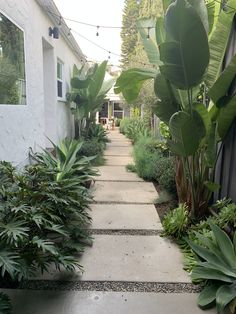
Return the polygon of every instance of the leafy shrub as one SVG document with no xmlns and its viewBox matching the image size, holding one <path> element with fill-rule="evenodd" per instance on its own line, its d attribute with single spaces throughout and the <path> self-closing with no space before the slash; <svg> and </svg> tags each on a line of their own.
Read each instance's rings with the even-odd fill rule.
<svg viewBox="0 0 236 314">
<path fill-rule="evenodd" d="M 176 194 L 175 172 L 175 158 L 173 157 L 164 157 L 162 158 L 161 158 L 157 161 L 153 170 L 154 172 L 154 178 L 159 184 L 162 188 L 167 190 L 168 191 L 173 194 Z"/>
<path fill-rule="evenodd" d="M 127 136 L 134 144 L 140 137 L 145 136 L 150 136 L 150 129 L 146 121 L 140 117 L 135 117 L 133 118 L 123 118 L 120 123 L 120 132 Z"/>
<path fill-rule="evenodd" d="M 11 314 L 12 312 L 12 308 L 11 303 L 9 297 L 5 294 L 1 292 L 0 293 L 0 313 L 3 314 Z"/>
<path fill-rule="evenodd" d="M 177 239 L 181 238 L 186 234 L 187 228 L 190 222 L 189 215 L 189 210 L 186 206 L 185 204 L 179 204 L 179 206 L 175 209 L 168 212 L 165 216 L 162 223 L 164 229 L 163 236 L 173 237 Z"/>
<path fill-rule="evenodd" d="M 126 117 L 122 119 L 121 118 L 120 124 L 120 128 L 119 126 L 120 133 L 124 134 L 124 135 L 126 134 L 126 130 L 130 122 L 130 118 Z"/>
<path fill-rule="evenodd" d="M 87 157 L 78 157 L 77 154 L 82 144 L 74 141 L 64 141 L 60 147 L 56 146 L 54 155 L 48 152 L 34 155 L 34 164 L 26 167 L 23 171 L 19 172 L 9 163 L 4 162 L 0 163 L 0 268 L 2 276 L 14 280 L 26 279 L 34 275 L 35 271 L 39 269 L 43 272 L 49 270 L 50 265 L 54 264 L 57 269 L 63 267 L 70 272 L 80 266 L 75 256 L 78 252 L 82 252 L 85 244 L 91 241 L 85 228 L 91 221 L 88 211 L 91 196 L 85 184 L 94 174 Z"/>
<path fill-rule="evenodd" d="M 133 154 L 134 154 L 135 167 L 138 175 L 142 178 L 146 180 L 153 180 L 154 178 L 154 168 L 155 166 L 161 158 L 161 154 L 160 152 L 156 147 L 157 142 L 155 138 L 142 136 L 136 143 L 134 146 Z"/>
<path fill-rule="evenodd" d="M 130 172 L 136 172 L 136 168 L 134 164 L 129 164 L 127 165 L 126 166 L 126 170 Z"/>
<path fill-rule="evenodd" d="M 165 154 L 159 145 L 159 141 L 153 137 L 147 136 L 141 136 L 134 146 L 134 152 L 133 150 L 136 171 L 138 175 L 142 178 L 146 180 L 153 180 L 159 183 L 162 188 L 173 194 L 176 194 L 175 173 L 175 161 L 174 157 L 166 157 Z"/>
<path fill-rule="evenodd" d="M 95 140 L 99 143 L 104 144 L 104 149 L 105 147 L 107 142 L 108 144 L 109 140 L 107 136 L 107 131 L 101 126 L 103 125 L 97 124 L 91 124 L 89 128 L 87 133 L 85 137 L 86 140 Z"/>
<path fill-rule="evenodd" d="M 231 313 L 235 313 L 236 303 L 236 232 L 234 235 L 233 241 L 229 238 L 227 234 L 214 224 L 210 222 L 209 223 L 214 236 L 213 240 L 209 240 L 209 238 L 205 237 L 198 233 L 196 235 L 201 243 L 200 246 L 191 241 L 188 242 L 194 252 L 198 255 L 199 259 L 191 274 L 192 280 L 207 280 L 207 284 L 198 297 L 198 305 L 203 309 L 216 305 L 218 314 L 222 312 L 229 304 L 230 306 Z"/>
<path fill-rule="evenodd" d="M 117 118 L 115 118 L 115 126 L 118 127 L 120 126 L 121 119 Z"/>
</svg>

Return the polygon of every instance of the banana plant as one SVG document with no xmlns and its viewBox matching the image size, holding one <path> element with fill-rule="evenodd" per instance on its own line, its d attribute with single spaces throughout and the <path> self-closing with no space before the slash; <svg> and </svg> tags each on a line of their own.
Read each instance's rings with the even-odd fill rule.
<svg viewBox="0 0 236 314">
<path fill-rule="evenodd" d="M 107 67 L 107 61 L 103 61 L 100 65 L 96 64 L 86 70 L 86 64 L 79 70 L 75 65 L 73 71 L 73 76 L 71 80 L 71 91 L 67 95 L 67 99 L 71 105 L 71 110 L 74 115 L 76 123 L 76 138 L 80 138 L 83 131 L 88 129 L 91 123 L 95 122 L 96 113 L 100 108 L 105 101 L 106 95 L 111 88 L 114 83 L 114 79 L 105 80 L 105 76 Z"/>
<path fill-rule="evenodd" d="M 153 111 L 159 118 L 169 126 L 172 138 L 169 142 L 170 149 L 177 157 L 177 175 L 176 182 L 183 185 L 177 187 L 180 201 L 188 204 L 194 217 L 199 217 L 205 214 L 212 192 L 220 187 L 213 182 L 213 177 L 217 156 L 217 142 L 223 141 L 236 115 L 235 97 L 225 97 L 234 77 L 235 71 L 235 57 L 223 73 L 220 73 L 235 13 L 235 10 L 229 9 L 219 12 L 219 5 L 212 1 L 206 5 L 204 1 L 182 0 L 176 0 L 167 7 L 165 0 L 162 7 L 166 8 L 164 18 L 157 18 L 155 31 L 152 27 L 151 40 L 155 37 L 156 45 L 148 43 L 143 29 L 140 34 L 150 62 L 155 69 L 130 69 L 122 73 L 116 83 L 115 92 L 122 92 L 128 102 L 132 102 L 138 94 L 144 81 L 148 79 L 153 79 L 157 101 Z M 200 88 L 203 89 L 202 96 L 202 104 L 195 100 Z M 236 0 L 229 0 L 229 7 L 236 7 Z M 145 25 L 143 21 L 139 21 L 139 26 Z M 153 26 L 154 21 L 150 20 L 150 25 Z M 216 12 L 220 13 L 215 17 Z M 157 58 L 153 58 L 155 53 Z M 209 96 L 211 101 L 209 106 Z"/>
</svg>

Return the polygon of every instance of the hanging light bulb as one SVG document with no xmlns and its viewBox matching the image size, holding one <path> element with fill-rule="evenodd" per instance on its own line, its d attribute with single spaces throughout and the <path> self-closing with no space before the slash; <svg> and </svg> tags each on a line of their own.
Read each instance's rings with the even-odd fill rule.
<svg viewBox="0 0 236 314">
<path fill-rule="evenodd" d="M 108 59 L 110 60 L 111 56 L 110 57 L 111 52 L 109 51 Z"/>
<path fill-rule="evenodd" d="M 150 39 L 150 27 L 148 27 L 147 30 L 148 32 L 146 38 L 149 39 Z"/>
<path fill-rule="evenodd" d="M 99 36 L 99 26 L 97 26 L 97 29 L 96 36 Z"/>
<path fill-rule="evenodd" d="M 62 16 L 60 16 L 59 19 L 58 25 L 60 29 L 62 26 Z"/>
<path fill-rule="evenodd" d="M 71 35 L 71 28 L 70 28 L 67 36 L 70 37 Z"/>
</svg>

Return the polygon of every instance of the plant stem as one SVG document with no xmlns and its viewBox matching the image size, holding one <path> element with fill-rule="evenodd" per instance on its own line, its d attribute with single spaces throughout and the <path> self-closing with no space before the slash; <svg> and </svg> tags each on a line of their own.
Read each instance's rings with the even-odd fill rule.
<svg viewBox="0 0 236 314">
<path fill-rule="evenodd" d="M 186 157 L 186 162 L 189 175 L 191 188 L 191 215 L 193 219 L 195 216 L 195 207 L 196 199 L 194 185 L 193 177 L 192 176 L 190 166 L 188 157 Z"/>
</svg>

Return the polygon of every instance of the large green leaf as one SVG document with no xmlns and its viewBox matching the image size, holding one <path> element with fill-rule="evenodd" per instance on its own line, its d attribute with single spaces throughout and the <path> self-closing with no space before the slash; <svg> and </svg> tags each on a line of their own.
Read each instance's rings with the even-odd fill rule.
<svg viewBox="0 0 236 314">
<path fill-rule="evenodd" d="M 7 295 L 2 292 L 0 292 L 0 314 L 11 314 L 12 312 L 12 308 L 10 299 Z"/>
<path fill-rule="evenodd" d="M 210 61 L 205 81 L 208 87 L 211 88 L 219 76 L 222 69 L 222 65 L 226 50 L 231 30 L 233 19 L 235 14 L 235 10 L 228 8 L 226 12 L 222 10 L 217 21 L 215 28 L 210 39 Z M 236 8 L 236 0 L 230 0 L 228 3 L 229 6 Z"/>
<path fill-rule="evenodd" d="M 90 83 L 88 87 L 89 95 L 90 99 L 92 99 L 96 98 L 99 93 L 100 89 L 101 90 L 105 76 L 107 65 L 107 61 L 103 61 L 97 68 L 95 72 L 91 78 Z"/>
<path fill-rule="evenodd" d="M 227 105 L 220 109 L 217 119 L 218 123 L 218 132 L 222 140 L 225 137 L 236 116 L 236 96 L 234 96 Z"/>
<path fill-rule="evenodd" d="M 166 37 L 166 32 L 164 26 L 164 18 L 162 17 L 158 17 L 156 21 L 156 26 L 155 31 L 156 37 L 156 41 L 158 45 L 162 44 L 165 41 Z"/>
<path fill-rule="evenodd" d="M 1 276 L 4 277 L 5 273 L 8 273 L 11 277 L 11 278 L 15 279 L 15 274 L 19 269 L 19 254 L 18 256 L 15 252 L 9 251 L 8 252 L 5 248 L 1 247 L 0 250 L 0 262 Z"/>
<path fill-rule="evenodd" d="M 180 111 L 176 113 L 171 117 L 169 125 L 171 134 L 174 141 L 170 142 L 169 141 L 170 147 L 173 151 L 179 155 L 187 157 L 187 156 L 192 155 L 196 152 L 198 148 L 201 141 L 205 134 L 205 127 L 203 121 L 201 117 L 197 111 L 193 110 L 192 116 L 184 111 Z"/>
<path fill-rule="evenodd" d="M 215 104 L 221 98 L 226 95 L 232 82 L 235 77 L 236 69 L 236 54 L 232 59 L 230 63 L 226 68 L 221 74 L 209 91 L 209 95 Z"/>
<path fill-rule="evenodd" d="M 195 243 L 188 240 L 187 241 L 188 243 L 195 253 L 203 259 L 207 261 L 208 263 L 212 264 L 213 268 L 217 267 L 219 271 L 223 272 L 225 275 L 225 272 L 228 268 L 228 266 L 226 262 L 221 258 L 223 258 L 221 254 L 219 254 L 213 247 L 212 249 L 212 245 L 207 248 L 201 246 Z M 204 246 L 208 247 L 207 243 L 206 241 Z"/>
<path fill-rule="evenodd" d="M 215 164 L 217 155 L 217 146 L 218 140 L 217 142 L 218 137 L 217 130 L 217 124 L 216 122 L 212 122 L 210 129 L 206 136 L 205 142 L 206 146 L 205 153 L 205 157 L 206 165 L 209 167 L 213 168 Z"/>
<path fill-rule="evenodd" d="M 232 268 L 236 269 L 236 255 L 234 249 L 233 243 L 232 242 L 228 235 L 217 226 L 213 224 L 209 221 L 210 226 L 214 234 L 216 240 L 222 252 L 222 255 L 227 262 Z"/>
<path fill-rule="evenodd" d="M 236 283 L 235 283 L 231 285 L 224 285 L 220 287 L 217 291 L 216 296 L 216 302 L 218 313 L 221 313 L 225 308 L 228 304 L 236 298 Z"/>
<path fill-rule="evenodd" d="M 149 61 L 152 64 L 159 65 L 160 63 L 159 51 L 156 40 L 155 27 L 156 21 L 153 19 L 139 19 L 136 24 L 140 34 L 143 45 Z"/>
<path fill-rule="evenodd" d="M 174 0 L 162 0 L 162 4 L 164 12 L 164 14 L 167 10 L 169 6 L 173 1 Z"/>
<path fill-rule="evenodd" d="M 216 291 L 218 290 L 219 286 L 220 285 L 213 284 L 209 286 L 205 286 L 198 297 L 197 304 L 198 302 L 198 306 L 202 308 L 202 309 L 209 308 L 210 305 L 213 305 L 214 307 L 214 302 L 216 298 Z"/>
<path fill-rule="evenodd" d="M 198 14 L 206 31 L 207 34 L 209 31 L 208 13 L 206 5 L 204 0 L 187 0 L 187 2 L 192 5 Z"/>
<path fill-rule="evenodd" d="M 212 32 L 213 31 L 218 19 L 220 13 L 221 7 L 221 1 L 217 2 L 213 0 L 211 1 L 210 1 L 206 4 L 207 8 L 208 15 L 209 31 L 209 36 L 211 36 Z"/>
<path fill-rule="evenodd" d="M 179 109 L 179 105 L 171 101 L 163 100 L 161 101 L 157 101 L 153 106 L 153 111 L 159 119 L 167 124 L 169 124 L 170 119 L 174 113 L 176 113 Z"/>
<path fill-rule="evenodd" d="M 167 33 L 172 39 L 174 41 L 166 42 L 160 45 L 160 57 L 164 65 L 160 66 L 160 70 L 173 85 L 180 89 L 189 89 L 195 86 L 201 82 L 209 62 L 209 50 L 207 34 L 200 18 L 195 9 L 184 0 L 177 0 L 172 4 L 170 5 L 167 11 L 165 19 L 165 25 Z"/>
<path fill-rule="evenodd" d="M 127 102 L 132 103 L 138 96 L 142 86 L 145 81 L 151 79 L 155 79 L 156 75 L 157 75 L 158 71 L 154 69 L 136 68 L 132 69 L 130 69 L 122 72 L 120 76 L 118 78 L 115 85 L 114 92 L 117 94 L 122 93 Z"/>
<path fill-rule="evenodd" d="M 217 280 L 225 282 L 232 283 L 234 279 L 228 276 L 223 274 L 221 271 L 214 269 L 207 268 L 199 266 L 196 266 L 193 270 L 191 274 L 191 278 L 194 280 L 205 279 Z"/>
<path fill-rule="evenodd" d="M 105 81 L 104 81 L 98 95 L 98 97 L 105 97 L 106 95 L 112 87 L 115 82 L 115 80 L 113 79 L 109 79 Z"/>
<path fill-rule="evenodd" d="M 169 124 L 169 121 L 172 115 L 178 111 L 179 111 L 180 107 L 177 102 L 174 93 L 174 91 L 170 83 L 166 79 L 163 75 L 159 74 L 158 74 L 155 79 L 154 86 L 154 90 L 156 95 L 160 100 L 155 103 L 153 107 L 154 112 L 160 119 L 161 120 L 167 124 Z"/>
</svg>

